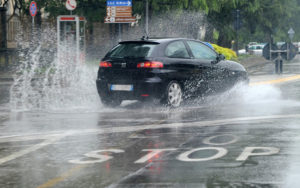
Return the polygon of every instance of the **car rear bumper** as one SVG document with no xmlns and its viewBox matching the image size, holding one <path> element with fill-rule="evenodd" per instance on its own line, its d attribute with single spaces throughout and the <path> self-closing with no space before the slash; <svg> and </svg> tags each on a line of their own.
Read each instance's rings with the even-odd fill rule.
<svg viewBox="0 0 300 188">
<path fill-rule="evenodd" d="M 116 82 L 117 81 L 112 82 L 105 80 L 97 79 L 96 82 L 98 92 L 100 96 L 101 97 L 118 98 L 122 100 L 141 100 L 149 98 L 162 98 L 164 93 L 165 84 L 164 83 L 161 79 L 157 78 L 153 78 L 148 80 L 140 81 L 135 81 L 134 83 L 130 83 L 122 81 Z M 132 85 L 133 87 L 132 91 L 112 91 L 111 89 L 111 85 L 116 85 L 114 84 L 121 85 Z"/>
</svg>

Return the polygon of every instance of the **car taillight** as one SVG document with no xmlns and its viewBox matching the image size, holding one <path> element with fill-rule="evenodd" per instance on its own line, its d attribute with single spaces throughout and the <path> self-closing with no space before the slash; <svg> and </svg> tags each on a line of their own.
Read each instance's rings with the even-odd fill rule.
<svg viewBox="0 0 300 188">
<path fill-rule="evenodd" d="M 144 62 L 138 63 L 137 68 L 163 68 L 164 66 L 162 62 L 154 61 L 148 61 Z"/>
<path fill-rule="evenodd" d="M 100 67 L 106 68 L 111 67 L 112 67 L 112 64 L 110 62 L 102 61 L 100 63 Z"/>
</svg>

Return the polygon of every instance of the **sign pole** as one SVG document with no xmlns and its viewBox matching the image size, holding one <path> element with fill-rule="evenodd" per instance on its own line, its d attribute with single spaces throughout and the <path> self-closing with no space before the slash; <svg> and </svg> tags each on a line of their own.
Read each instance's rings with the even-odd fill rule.
<svg viewBox="0 0 300 188">
<path fill-rule="evenodd" d="M 291 43 L 292 45 L 292 40 L 294 36 L 295 32 L 293 29 L 294 28 L 290 28 L 288 32 L 289 38 L 290 38 L 290 43 L 286 43 L 288 44 L 287 45 L 287 56 L 289 60 L 290 52 L 290 44 Z"/>
<path fill-rule="evenodd" d="M 123 41 L 122 40 L 121 26 L 121 23 L 118 23 L 118 33 L 119 37 L 117 38 L 119 38 L 119 42 Z"/>
<path fill-rule="evenodd" d="M 146 6 L 145 4 L 146 12 L 145 27 L 146 36 L 148 39 L 149 33 L 149 24 L 148 26 L 149 22 L 149 5 L 148 0 L 146 0 Z"/>
<path fill-rule="evenodd" d="M 31 35 L 31 40 L 33 44 L 34 32 L 34 18 L 32 15 L 32 22 Z"/>
</svg>

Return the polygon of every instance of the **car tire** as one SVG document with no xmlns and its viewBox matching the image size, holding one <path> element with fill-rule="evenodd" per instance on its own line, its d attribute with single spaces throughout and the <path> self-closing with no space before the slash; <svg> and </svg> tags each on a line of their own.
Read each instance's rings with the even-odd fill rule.
<svg viewBox="0 0 300 188">
<path fill-rule="evenodd" d="M 169 106 L 175 108 L 180 106 L 182 102 L 183 96 L 183 91 L 181 85 L 176 81 L 171 81 L 167 86 L 165 92 L 165 96 L 162 101 L 164 105 L 165 104 Z"/>
<path fill-rule="evenodd" d="M 122 100 L 118 99 L 112 99 L 104 97 L 101 97 L 101 101 L 104 106 L 111 107 L 115 107 L 119 106 L 122 102 Z"/>
</svg>

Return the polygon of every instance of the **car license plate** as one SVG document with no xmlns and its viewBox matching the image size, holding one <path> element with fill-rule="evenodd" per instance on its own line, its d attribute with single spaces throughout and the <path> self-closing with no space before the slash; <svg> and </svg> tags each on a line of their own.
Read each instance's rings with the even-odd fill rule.
<svg viewBox="0 0 300 188">
<path fill-rule="evenodd" d="M 110 91 L 133 91 L 133 85 L 111 85 L 110 89 L 112 90 Z"/>
</svg>

